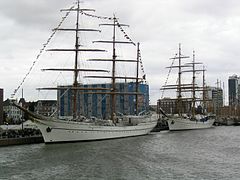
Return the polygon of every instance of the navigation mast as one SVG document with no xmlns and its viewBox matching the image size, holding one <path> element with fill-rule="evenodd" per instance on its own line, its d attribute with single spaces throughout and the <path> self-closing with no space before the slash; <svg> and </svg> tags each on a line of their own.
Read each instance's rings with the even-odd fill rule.
<svg viewBox="0 0 240 180">
<path fill-rule="evenodd" d="M 93 52 L 91 51 L 98 52 L 105 52 L 105 50 L 100 49 L 96 49 L 80 48 L 79 37 L 79 32 L 86 32 L 90 31 L 101 32 L 100 30 L 83 28 L 79 28 L 80 26 L 79 21 L 79 17 L 80 13 L 82 13 L 86 11 L 96 11 L 93 9 L 81 9 L 80 6 L 80 2 L 81 1 L 77 0 L 77 7 L 75 8 L 67 9 L 63 9 L 60 11 L 66 11 L 71 12 L 69 11 L 74 11 L 77 13 L 76 18 L 76 24 L 75 28 L 56 28 L 52 30 L 57 31 L 70 31 L 75 32 L 75 48 L 73 49 L 49 49 L 46 51 L 60 51 L 71 52 L 75 52 L 74 64 L 74 68 L 55 68 L 43 69 L 41 70 L 48 71 L 66 71 L 73 72 L 74 74 L 72 87 L 57 87 L 39 88 L 36 89 L 40 90 L 54 90 L 67 89 L 72 90 L 73 94 L 73 102 L 72 100 L 73 112 L 72 110 L 73 119 L 76 119 L 78 114 L 77 103 L 77 98 L 79 90 L 92 90 L 92 88 L 85 88 L 79 87 L 78 76 L 79 72 L 87 71 L 90 72 L 108 72 L 107 70 L 87 69 L 79 68 L 78 59 L 79 61 L 79 52 Z M 98 90 L 102 90 L 100 87 L 99 89 L 95 89 Z"/>
<path fill-rule="evenodd" d="M 113 23 L 113 43 L 112 41 L 113 47 L 113 52 L 112 59 L 113 57 L 112 66 L 112 92 L 113 92 L 111 96 L 112 96 L 112 108 L 111 119 L 114 120 L 114 116 L 116 112 L 116 93 L 115 95 L 116 89 L 116 80 L 115 76 L 116 72 L 116 48 L 115 50 L 116 42 L 116 18 L 114 14 Z"/>
<path fill-rule="evenodd" d="M 75 50 L 76 48 L 75 55 L 74 72 L 74 78 L 73 87 L 78 87 L 78 70 L 77 72 L 78 66 L 78 54 L 79 44 L 79 40 L 78 31 L 76 31 L 75 34 Z M 74 92 L 73 101 L 73 118 L 75 119 L 77 116 L 77 90 L 72 91 Z M 79 8 L 80 10 L 79 0 L 77 2 L 77 14 L 76 25 L 76 29 L 79 29 Z"/>
<path fill-rule="evenodd" d="M 133 80 L 140 79 L 142 78 L 134 77 L 126 77 L 116 76 L 116 62 L 135 62 L 139 61 L 134 59 L 133 60 L 119 59 L 117 59 L 116 50 L 116 44 L 133 44 L 133 42 L 129 41 L 117 41 L 116 38 L 116 27 L 118 26 L 122 27 L 125 26 L 129 27 L 129 25 L 123 24 L 118 23 L 117 19 L 114 14 L 113 18 L 113 23 L 110 23 L 100 24 L 100 26 L 113 26 L 113 36 L 111 41 L 106 40 L 92 41 L 95 43 L 108 43 L 112 44 L 112 59 L 89 59 L 89 61 L 111 61 L 112 63 L 112 76 L 86 76 L 84 77 L 91 78 L 110 78 L 112 81 L 112 86 L 111 91 L 110 93 L 106 92 L 105 94 L 110 94 L 111 96 L 111 120 L 115 121 L 114 120 L 114 116 L 116 115 L 116 95 L 119 94 L 123 94 L 136 95 L 137 93 L 138 92 L 134 93 L 125 92 L 121 93 L 122 92 L 117 92 L 116 87 L 116 79 L 129 79 Z"/>
<path fill-rule="evenodd" d="M 139 46 L 140 48 L 140 43 L 137 43 L 137 60 L 136 65 L 137 63 L 136 70 L 136 93 L 138 92 L 139 84 L 138 78 L 139 74 L 139 62 L 140 54 L 140 50 Z M 136 111 L 135 109 L 135 114 L 138 115 L 138 94 L 136 94 L 135 98 L 136 99 L 135 102 L 135 107 Z"/>
<path fill-rule="evenodd" d="M 178 82 L 175 86 L 175 84 L 171 85 L 164 85 L 163 88 L 159 88 L 162 90 L 172 89 L 176 89 L 178 94 L 177 97 L 177 111 L 179 116 L 183 115 L 182 114 L 182 100 L 184 99 L 186 100 L 190 98 L 182 98 L 182 91 L 186 89 L 192 88 L 192 84 L 182 84 L 182 68 L 188 67 L 192 67 L 189 65 L 182 65 L 182 59 L 187 58 L 189 58 L 189 56 L 183 56 L 181 50 L 181 44 L 179 43 L 178 53 L 177 53 L 175 57 L 169 59 L 173 60 L 177 59 L 178 61 L 178 65 L 167 67 L 168 68 L 177 68 L 178 70 Z"/>
<path fill-rule="evenodd" d="M 207 113 L 205 112 L 206 110 L 206 91 L 207 91 L 205 79 L 205 72 L 206 70 L 204 65 L 202 70 L 203 74 L 203 84 L 202 82 L 203 86 L 203 98 L 202 96 L 203 100 L 203 114 Z"/>
<path fill-rule="evenodd" d="M 202 72 L 203 70 L 196 69 L 196 65 L 199 64 L 203 64 L 200 62 L 196 62 L 195 59 L 195 51 L 193 51 L 193 59 L 191 63 L 185 63 L 188 64 L 192 65 L 192 70 L 184 71 L 182 72 L 192 72 L 192 89 L 190 90 L 192 93 L 192 105 L 191 110 L 192 118 L 195 119 L 195 113 L 196 115 L 195 108 L 195 107 L 197 99 L 196 95 L 196 91 L 201 91 L 205 90 L 202 88 L 201 90 L 201 87 L 197 87 L 196 84 L 196 72 Z"/>
<path fill-rule="evenodd" d="M 182 67 L 190 67 L 188 66 L 183 66 L 181 60 L 184 58 L 189 58 L 189 56 L 182 56 L 181 51 L 181 44 L 179 43 L 178 53 L 178 57 L 170 58 L 173 59 L 178 59 L 178 84 L 177 89 L 178 93 L 177 100 L 177 107 L 178 113 L 181 117 L 182 113 L 182 81 L 181 83 L 182 77 Z"/>
</svg>

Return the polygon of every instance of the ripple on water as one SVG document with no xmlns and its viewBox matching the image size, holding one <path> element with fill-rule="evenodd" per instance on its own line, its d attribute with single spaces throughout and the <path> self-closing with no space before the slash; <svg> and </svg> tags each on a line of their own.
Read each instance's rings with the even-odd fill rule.
<svg viewBox="0 0 240 180">
<path fill-rule="evenodd" d="M 0 148 L 0 179 L 97 179 L 154 179 L 220 179 L 240 179 L 239 169 L 240 165 L 240 144 L 239 127 L 217 127 L 212 129 L 193 131 L 171 132 L 166 131 L 145 136 L 121 139 L 92 142 L 47 145 L 43 144 L 20 146 L 16 146 Z"/>
</svg>

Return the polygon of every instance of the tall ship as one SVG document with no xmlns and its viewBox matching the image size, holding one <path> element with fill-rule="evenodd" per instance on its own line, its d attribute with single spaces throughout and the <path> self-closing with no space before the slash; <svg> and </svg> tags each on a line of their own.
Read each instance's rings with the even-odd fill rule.
<svg viewBox="0 0 240 180">
<path fill-rule="evenodd" d="M 197 65 L 203 64 L 199 62 L 195 62 L 195 52 L 193 52 L 193 59 L 191 63 L 182 64 L 182 60 L 191 57 L 182 55 L 181 48 L 181 44 L 179 44 L 179 48 L 178 52 L 175 57 L 171 58 L 173 61 L 172 66 L 168 67 L 170 70 L 174 68 L 178 69 L 178 73 L 177 84 L 166 84 L 160 89 L 165 90 L 175 90 L 177 95 L 177 99 L 172 99 L 174 102 L 174 111 L 170 114 L 163 113 L 167 119 L 168 126 L 170 131 L 179 130 L 189 130 L 211 128 L 215 120 L 214 116 L 206 111 L 206 103 L 207 99 L 206 95 L 207 89 L 205 81 L 205 68 L 199 69 L 196 68 Z M 191 83 L 183 83 L 183 79 L 182 77 L 183 73 L 192 73 Z M 196 73 L 202 73 L 203 77 L 202 86 L 199 86 L 196 82 Z M 203 97 L 197 97 L 197 93 L 200 96 L 201 93 Z M 179 62 L 176 65 L 175 60 Z"/>
<path fill-rule="evenodd" d="M 63 92 L 71 91 L 71 108 L 72 116 L 64 119 L 63 117 L 48 117 L 32 112 L 25 108 L 17 104 L 14 105 L 25 112 L 32 121 L 34 121 L 42 133 L 45 143 L 65 142 L 84 141 L 88 141 L 138 136 L 148 134 L 157 125 L 157 116 L 152 115 L 146 108 L 145 111 L 140 111 L 139 106 L 139 97 L 141 93 L 139 89 L 140 84 L 146 83 L 145 76 L 140 77 L 139 72 L 141 59 L 139 43 L 135 44 L 124 31 L 123 27 L 129 25 L 120 24 L 117 17 L 104 17 L 91 14 L 96 10 L 81 8 L 79 0 L 77 0 L 75 4 L 72 8 L 62 10 L 68 13 L 76 13 L 76 24 L 74 28 L 62 28 L 59 26 L 53 30 L 56 31 L 65 31 L 74 33 L 75 38 L 74 43 L 74 48 L 56 49 L 48 49 L 48 51 L 65 52 L 74 52 L 74 68 L 52 68 L 44 69 L 44 71 L 48 71 L 73 72 L 73 82 L 71 85 L 63 86 L 38 88 L 38 90 L 46 90 L 65 91 Z M 106 50 L 90 48 L 92 49 L 82 48 L 82 43 L 80 37 L 80 33 L 87 32 L 100 32 L 100 30 L 95 29 L 83 28 L 80 23 L 80 19 L 85 17 L 83 16 L 88 16 L 88 18 L 93 18 L 104 19 L 109 22 L 99 25 L 102 26 L 109 26 L 113 35 L 111 40 L 103 40 L 93 41 L 93 43 L 103 43 L 110 44 L 112 48 L 112 54 L 110 58 L 96 58 L 88 59 L 88 61 L 92 61 L 96 64 L 110 62 L 111 66 L 110 70 L 83 68 L 79 68 L 81 64 L 80 62 L 82 53 L 102 53 Z M 109 97 L 110 105 L 110 116 L 102 116 L 102 118 L 85 116 L 80 109 L 79 102 L 85 101 L 85 99 L 80 99 L 80 94 L 100 94 Z M 82 77 L 81 78 L 105 79 L 111 79 L 110 87 L 91 87 L 82 85 L 81 82 L 79 74 L 83 72 L 106 73 L 108 75 L 94 75 Z M 132 114 L 117 112 L 117 97 L 120 96 L 130 96 L 134 97 L 134 113 Z M 117 44 L 125 45 L 126 44 L 136 46 L 136 59 L 122 59 L 117 55 L 116 48 Z M 135 76 L 119 76 L 116 72 L 119 63 L 127 63 L 131 64 L 136 72 Z M 130 81 L 134 83 L 135 90 L 130 92 L 126 90 L 120 91 L 116 86 L 117 80 Z M 118 27 L 126 39 L 126 41 L 120 41 L 116 39 Z M 61 96 L 58 100 L 60 101 Z"/>
</svg>

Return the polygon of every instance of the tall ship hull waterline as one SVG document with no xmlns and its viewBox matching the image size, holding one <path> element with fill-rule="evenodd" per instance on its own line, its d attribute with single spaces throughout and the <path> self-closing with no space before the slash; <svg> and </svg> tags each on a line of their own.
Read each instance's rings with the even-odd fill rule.
<svg viewBox="0 0 240 180">
<path fill-rule="evenodd" d="M 121 118 L 116 118 L 117 121 L 114 125 L 111 120 L 93 120 L 96 122 L 86 122 L 66 121 L 55 119 L 45 118 L 37 114 L 35 114 L 24 108 L 16 104 L 15 105 L 29 115 L 30 119 L 35 122 L 37 126 L 40 130 L 43 136 L 45 143 L 64 142 L 85 141 L 90 141 L 108 139 L 121 138 L 137 136 L 145 135 L 149 133 L 156 126 L 156 122 L 157 116 L 155 115 L 144 115 L 140 117 L 138 116 L 125 116 Z"/>
<path fill-rule="evenodd" d="M 156 126 L 157 122 L 157 116 L 149 114 L 150 115 L 134 116 L 125 116 L 121 118 L 117 118 L 115 124 L 110 120 L 99 120 L 93 119 L 95 120 L 85 119 L 93 122 L 85 122 L 67 121 L 55 119 L 45 118 L 42 116 L 34 113 L 16 104 L 13 104 L 23 111 L 28 114 L 30 118 L 37 126 L 40 130 L 43 136 L 45 143 L 64 142 L 85 141 L 90 141 L 108 139 L 122 138 L 135 136 L 139 136 L 149 134 L 152 129 Z"/>
<path fill-rule="evenodd" d="M 198 121 L 190 120 L 187 118 L 183 118 L 180 117 L 176 118 L 170 118 L 167 120 L 169 129 L 171 131 L 188 130 L 200 129 L 211 128 L 215 120 L 214 119 L 210 119 L 206 121 Z"/>
<path fill-rule="evenodd" d="M 43 136 L 45 143 L 58 142 L 65 142 L 84 141 L 88 141 L 108 139 L 130 137 L 144 135 L 148 134 L 156 125 L 156 121 L 150 121 L 150 117 L 145 119 L 150 122 L 139 123 L 138 125 L 127 126 L 115 125 L 99 125 L 87 123 L 75 122 L 69 121 L 68 123 L 56 120 L 50 121 L 37 120 L 35 121 Z"/>
<path fill-rule="evenodd" d="M 65 19 L 70 12 L 76 12 L 76 28 L 55 28 L 54 31 L 66 31 L 75 33 L 74 48 L 66 49 L 48 49 L 48 51 L 66 51 L 75 53 L 74 64 L 74 68 L 56 68 L 44 69 L 44 71 L 48 71 L 73 72 L 73 81 L 72 85 L 44 88 L 36 88 L 39 90 L 63 90 L 64 94 L 68 91 L 72 92 L 71 100 L 68 101 L 71 102 L 72 115 L 71 119 L 67 118 L 56 118 L 60 116 L 47 117 L 37 114 L 17 104 L 13 104 L 26 113 L 31 120 L 36 123 L 43 136 L 45 143 L 84 141 L 89 141 L 106 139 L 121 138 L 144 135 L 148 134 L 157 125 L 157 116 L 151 114 L 147 108 L 143 111 L 139 109 L 139 101 L 141 94 L 139 90 L 140 83 L 146 83 L 144 71 L 142 77 L 140 77 L 139 70 L 141 64 L 141 69 L 143 70 L 138 42 L 136 45 L 126 33 L 122 27 L 129 26 L 118 22 L 118 18 L 114 17 L 103 17 L 88 13 L 95 11 L 91 9 L 80 9 L 80 0 L 77 0 L 74 6 L 62 11 L 67 11 Z M 113 36 L 111 41 L 93 41 L 93 43 L 107 43 L 112 45 L 112 57 L 108 59 L 88 59 L 88 61 L 95 61 L 112 63 L 112 67 L 111 70 L 94 69 L 87 69 L 79 68 L 80 55 L 79 52 L 90 52 L 94 53 L 101 52 L 105 52 L 105 50 L 90 48 L 92 49 L 82 48 L 79 36 L 80 32 L 101 32 L 100 30 L 80 28 L 79 15 L 93 18 L 106 20 L 109 22 L 99 25 L 113 27 Z M 100 116 L 103 118 L 87 116 L 82 114 L 81 107 L 79 103 L 84 101 L 84 99 L 80 99 L 81 94 L 99 95 L 109 96 L 110 114 Z M 80 72 L 111 73 L 106 76 L 84 76 L 84 78 L 105 79 L 111 79 L 111 88 L 92 88 L 81 86 L 80 79 Z M 137 47 L 137 55 L 136 59 L 126 60 L 117 58 L 116 51 L 116 44 L 128 44 Z M 116 102 L 116 97 L 126 97 L 133 96 L 135 106 L 134 113 L 126 114 L 126 112 L 118 112 Z M 128 62 L 135 64 L 136 74 L 129 76 L 116 74 L 117 63 Z M 135 83 L 135 88 L 134 92 L 122 91 L 120 92 L 116 85 L 116 80 L 123 81 L 126 83 L 131 82 Z M 126 41 L 122 41 L 116 40 L 116 30 L 118 27 L 126 39 Z M 58 97 L 58 101 L 60 102 L 62 97 Z"/>
</svg>

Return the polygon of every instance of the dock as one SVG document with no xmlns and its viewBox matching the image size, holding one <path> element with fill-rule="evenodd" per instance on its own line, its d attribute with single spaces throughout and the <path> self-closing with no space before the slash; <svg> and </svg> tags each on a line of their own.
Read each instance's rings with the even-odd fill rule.
<svg viewBox="0 0 240 180">
<path fill-rule="evenodd" d="M 29 144 L 42 143 L 44 142 L 41 132 L 37 129 L 31 129 L 27 128 L 29 129 L 12 129 L 4 130 L 0 131 L 0 147 L 4 146 L 17 145 Z"/>
<path fill-rule="evenodd" d="M 0 147 L 4 146 L 17 145 L 31 144 L 42 143 L 44 142 L 43 137 L 40 135 L 36 136 L 30 136 L 26 137 L 10 138 L 1 138 L 0 141 Z"/>
</svg>

